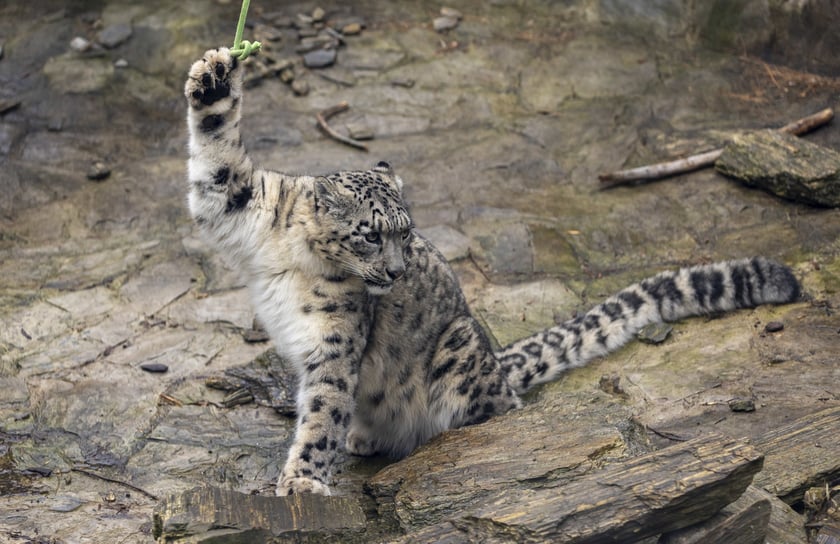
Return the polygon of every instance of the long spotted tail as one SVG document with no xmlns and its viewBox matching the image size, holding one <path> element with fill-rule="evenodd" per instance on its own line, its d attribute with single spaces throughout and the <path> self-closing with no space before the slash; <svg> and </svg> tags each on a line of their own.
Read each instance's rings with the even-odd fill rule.
<svg viewBox="0 0 840 544">
<path fill-rule="evenodd" d="M 519 394 L 538 384 L 554 380 L 566 370 L 582 366 L 594 358 L 607 354 L 629 341 L 635 333 L 648 324 L 768 304 L 778 304 L 796 301 L 800 295 L 800 286 L 790 269 L 772 260 L 758 257 L 691 267 L 661 273 L 626 288 L 577 318 L 518 341 L 495 353 L 511 385 Z"/>
</svg>

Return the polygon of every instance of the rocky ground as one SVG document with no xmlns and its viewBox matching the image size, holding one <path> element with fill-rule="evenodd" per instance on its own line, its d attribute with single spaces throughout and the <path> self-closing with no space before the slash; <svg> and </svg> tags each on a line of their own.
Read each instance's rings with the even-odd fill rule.
<svg viewBox="0 0 840 544">
<path fill-rule="evenodd" d="M 570 398 L 580 405 L 623 405 L 649 432 L 654 445 L 711 431 L 753 438 L 805 414 L 840 405 L 840 322 L 834 312 L 840 301 L 840 212 L 781 200 L 707 170 L 657 182 L 599 191 L 597 174 L 715 148 L 741 130 L 775 127 L 838 103 L 837 9 L 830 1 L 656 2 L 643 9 L 637 2 L 604 0 L 453 2 L 448 12 L 434 2 L 279 3 L 253 1 L 249 33 L 267 44 L 248 91 L 243 124 L 246 146 L 267 166 L 300 173 L 364 167 L 388 159 L 403 178 L 417 226 L 451 258 L 474 310 L 501 344 L 597 303 L 614 290 L 663 268 L 763 253 L 789 263 L 803 283 L 807 298 L 798 304 L 676 324 L 664 343 L 632 345 L 537 392 L 531 402 Z M 259 356 L 270 347 L 253 328 L 253 313 L 236 275 L 197 238 L 185 209 L 185 105 L 181 91 L 186 69 L 207 47 L 231 44 L 240 5 L 230 1 L 72 2 L 41 0 L 0 5 L 0 542 L 149 542 L 153 509 L 161 497 L 203 484 L 269 494 L 291 436 L 292 422 L 252 392 L 236 398 L 212 386 L 261 369 L 283 382 L 282 370 Z M 336 480 L 337 493 L 353 496 L 387 460 L 349 460 Z M 317 128 L 314 114 L 346 100 L 350 109 L 328 120 L 334 130 L 366 142 L 368 153 L 335 141 Z M 833 124 L 806 137 L 814 143 L 840 149 L 840 131 Z"/>
</svg>

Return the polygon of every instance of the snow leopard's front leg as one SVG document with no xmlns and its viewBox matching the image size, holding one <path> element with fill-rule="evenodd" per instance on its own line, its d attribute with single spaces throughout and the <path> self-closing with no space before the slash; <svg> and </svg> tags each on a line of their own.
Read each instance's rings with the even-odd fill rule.
<svg viewBox="0 0 840 544">
<path fill-rule="evenodd" d="M 247 209 L 252 200 L 260 195 L 255 179 L 254 167 L 242 144 L 240 130 L 242 95 L 242 67 L 226 48 L 207 50 L 202 58 L 192 65 L 185 86 L 185 93 L 188 103 L 189 152 L 188 175 L 190 185 L 189 206 L 194 219 L 202 228 L 216 234 L 218 238 L 230 230 L 226 225 L 231 221 L 241 220 L 241 212 Z M 242 241 L 219 239 L 234 246 Z"/>
<path fill-rule="evenodd" d="M 340 303 L 327 302 L 320 308 L 313 311 L 344 317 L 322 332 L 321 346 L 309 356 L 300 370 L 297 404 L 297 424 L 294 440 L 277 484 L 276 494 L 281 496 L 304 492 L 330 495 L 329 485 L 333 467 L 340 453 L 344 450 L 349 426 L 354 416 L 360 360 L 366 344 L 368 325 L 366 317 L 358 313 L 351 316 L 347 311 L 349 297 Z"/>
</svg>

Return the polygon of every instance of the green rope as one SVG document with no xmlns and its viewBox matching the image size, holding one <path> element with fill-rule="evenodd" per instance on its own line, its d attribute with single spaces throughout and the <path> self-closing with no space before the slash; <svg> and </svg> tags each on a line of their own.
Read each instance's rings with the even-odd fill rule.
<svg viewBox="0 0 840 544">
<path fill-rule="evenodd" d="M 243 0 L 233 46 L 230 51 L 231 55 L 238 56 L 240 60 L 244 60 L 250 55 L 257 52 L 262 44 L 258 41 L 250 42 L 247 40 L 242 40 L 247 13 L 249 6 L 250 0 Z"/>
</svg>

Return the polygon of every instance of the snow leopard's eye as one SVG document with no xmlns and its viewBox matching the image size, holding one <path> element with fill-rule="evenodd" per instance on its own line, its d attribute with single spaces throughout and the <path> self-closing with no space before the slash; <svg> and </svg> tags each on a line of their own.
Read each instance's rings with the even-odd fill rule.
<svg viewBox="0 0 840 544">
<path fill-rule="evenodd" d="M 377 245 L 381 243 L 381 236 L 379 232 L 372 231 L 367 233 L 364 237 L 367 242 L 371 244 L 377 244 Z"/>
</svg>

